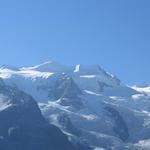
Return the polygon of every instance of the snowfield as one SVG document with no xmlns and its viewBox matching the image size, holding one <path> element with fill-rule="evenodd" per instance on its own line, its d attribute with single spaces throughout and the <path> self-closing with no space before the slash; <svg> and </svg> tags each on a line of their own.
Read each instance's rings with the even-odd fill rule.
<svg viewBox="0 0 150 150">
<path fill-rule="evenodd" d="M 5 65 L 0 68 L 0 78 L 2 78 L 6 85 L 19 89 L 31 95 L 38 103 L 43 114 L 48 121 L 59 128 L 67 135 L 69 140 L 73 143 L 77 143 L 79 141 L 89 146 L 94 150 L 141 150 L 148 150 L 150 137 L 150 86 L 139 86 L 128 87 L 115 76 L 107 72 L 97 65 L 93 66 L 76 65 L 76 66 L 69 67 L 55 63 L 50 61 L 42 64 L 31 67 L 18 68 Z M 9 101 L 7 101 L 7 97 L 0 96 L 0 111 L 9 107 Z"/>
</svg>

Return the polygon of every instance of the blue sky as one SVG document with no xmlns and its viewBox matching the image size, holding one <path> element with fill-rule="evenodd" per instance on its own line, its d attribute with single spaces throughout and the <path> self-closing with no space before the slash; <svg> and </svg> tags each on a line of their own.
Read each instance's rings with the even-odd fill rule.
<svg viewBox="0 0 150 150">
<path fill-rule="evenodd" d="M 26 66 L 40 63 L 49 60 L 53 60 L 63 64 L 70 65 L 81 63 L 82 64 L 100 64 L 103 68 L 112 73 L 114 73 L 125 83 L 130 84 L 137 84 L 150 83 L 150 68 L 149 70 L 150 62 L 150 0 L 12 0 L 0 0 L 0 64 L 8 64 L 16 66 Z"/>
</svg>

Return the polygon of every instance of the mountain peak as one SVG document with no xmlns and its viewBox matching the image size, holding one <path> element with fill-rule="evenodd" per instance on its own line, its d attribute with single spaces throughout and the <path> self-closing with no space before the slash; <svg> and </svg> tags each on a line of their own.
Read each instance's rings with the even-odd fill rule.
<svg viewBox="0 0 150 150">
<path fill-rule="evenodd" d="M 68 69 L 64 66 L 60 64 L 53 61 L 48 61 L 46 62 L 45 62 L 39 65 L 37 65 L 30 67 L 24 67 L 20 69 L 25 70 L 34 70 L 42 72 L 62 72 Z"/>
<path fill-rule="evenodd" d="M 81 73 L 92 74 L 90 73 L 94 74 L 98 74 L 100 70 L 101 71 L 102 70 L 100 66 L 98 65 L 83 65 L 79 64 L 77 65 L 76 65 L 74 69 L 74 73 Z"/>
<path fill-rule="evenodd" d="M 72 72 L 77 73 L 81 75 L 103 75 L 108 77 L 108 76 L 112 78 L 115 78 L 115 76 L 107 72 L 98 65 L 83 65 L 79 64 L 74 67 L 74 71 Z"/>
<path fill-rule="evenodd" d="M 18 71 L 20 70 L 16 67 L 9 65 L 5 64 L 1 66 L 0 69 L 6 69 L 11 70 Z"/>
</svg>

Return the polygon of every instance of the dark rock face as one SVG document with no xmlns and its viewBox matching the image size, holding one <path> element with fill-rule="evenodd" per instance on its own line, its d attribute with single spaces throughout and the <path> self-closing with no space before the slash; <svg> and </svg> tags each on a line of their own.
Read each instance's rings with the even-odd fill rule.
<svg viewBox="0 0 150 150">
<path fill-rule="evenodd" d="M 105 110 L 106 110 L 110 113 L 108 114 L 114 121 L 114 125 L 113 129 L 114 131 L 118 136 L 121 140 L 125 142 L 129 137 L 129 133 L 128 128 L 124 120 L 118 111 L 111 107 L 107 106 L 106 108 L 105 106 Z"/>
<path fill-rule="evenodd" d="M 84 143 L 85 144 L 77 143 L 76 146 L 78 150 L 93 150 L 93 148 L 89 147 L 88 144 Z"/>
<path fill-rule="evenodd" d="M 3 86 L 4 85 L 4 81 L 0 78 L 0 86 Z"/>
<path fill-rule="evenodd" d="M 60 79 L 56 81 L 56 82 L 51 92 L 53 93 L 53 97 L 56 99 L 62 98 L 66 97 L 64 98 L 76 98 L 81 94 L 82 94 L 81 90 L 79 88 L 75 83 L 71 77 L 64 77 Z"/>
<path fill-rule="evenodd" d="M 112 86 L 107 84 L 103 82 L 98 82 L 99 86 L 99 90 L 100 92 L 104 92 L 105 88 L 108 87 L 112 87 Z"/>
<path fill-rule="evenodd" d="M 74 108 L 78 109 L 82 108 L 83 104 L 80 98 L 80 96 L 82 93 L 82 92 L 71 77 L 64 77 L 60 79 L 56 82 L 56 83 L 51 92 L 53 95 L 54 99 L 60 99 L 60 104 L 64 106 L 70 106 Z"/>
<path fill-rule="evenodd" d="M 76 99 L 73 99 L 63 98 L 60 100 L 60 104 L 63 106 L 68 106 L 76 110 L 80 110 L 83 106 L 83 104 L 80 98 Z"/>
<path fill-rule="evenodd" d="M 80 136 L 81 135 L 81 131 L 75 127 L 74 126 L 71 121 L 69 117 L 67 115 L 63 114 L 61 114 L 60 116 L 59 114 L 58 120 L 60 124 L 64 129 L 66 131 L 73 134 L 73 135 Z"/>
<path fill-rule="evenodd" d="M 36 103 L 32 98 L 32 97 L 17 89 L 14 89 L 3 84 L 0 84 L 0 95 L 7 97 L 3 100 L 2 96 L 0 99 L 3 103 L 9 103 L 9 107 L 6 108 L 0 111 L 0 149 L 3 150 L 75 150 L 76 148 L 69 142 L 67 138 L 59 129 L 52 125 L 49 125 L 45 120 L 41 114 L 41 113 Z"/>
</svg>

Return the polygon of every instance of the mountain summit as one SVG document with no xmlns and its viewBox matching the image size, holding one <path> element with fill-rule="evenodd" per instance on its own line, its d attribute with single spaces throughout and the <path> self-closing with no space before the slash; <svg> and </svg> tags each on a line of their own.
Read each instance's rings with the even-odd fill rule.
<svg viewBox="0 0 150 150">
<path fill-rule="evenodd" d="M 94 65 L 88 66 L 84 65 L 66 66 L 53 62 L 48 62 L 31 67 L 25 67 L 17 69 L 10 67 L 0 67 L 0 76 L 3 80 L 0 80 L 1 91 L 5 90 L 5 86 L 11 89 L 17 89 L 27 94 L 19 94 L 19 99 L 19 103 L 24 104 L 24 95 L 29 101 L 28 94 L 35 99 L 38 104 L 43 116 L 48 120 L 48 125 L 53 125 L 60 129 L 63 134 L 67 136 L 71 145 L 78 150 L 82 149 L 91 150 L 96 150 L 100 149 L 111 150 L 113 149 L 118 150 L 122 149 L 131 150 L 135 150 L 139 149 L 144 150 L 143 145 L 144 142 L 148 143 L 150 138 L 149 134 L 150 130 L 150 126 L 149 122 L 150 118 L 150 101 L 149 86 L 139 87 L 136 86 L 132 87 L 127 86 L 120 81 L 117 77 L 107 72 L 98 65 Z M 1 96 L 1 106 L 0 108 L 2 111 L 10 108 L 14 106 L 5 96 Z M 5 94 L 12 94 L 7 91 Z M 18 98 L 14 97 L 16 101 Z"/>
</svg>

